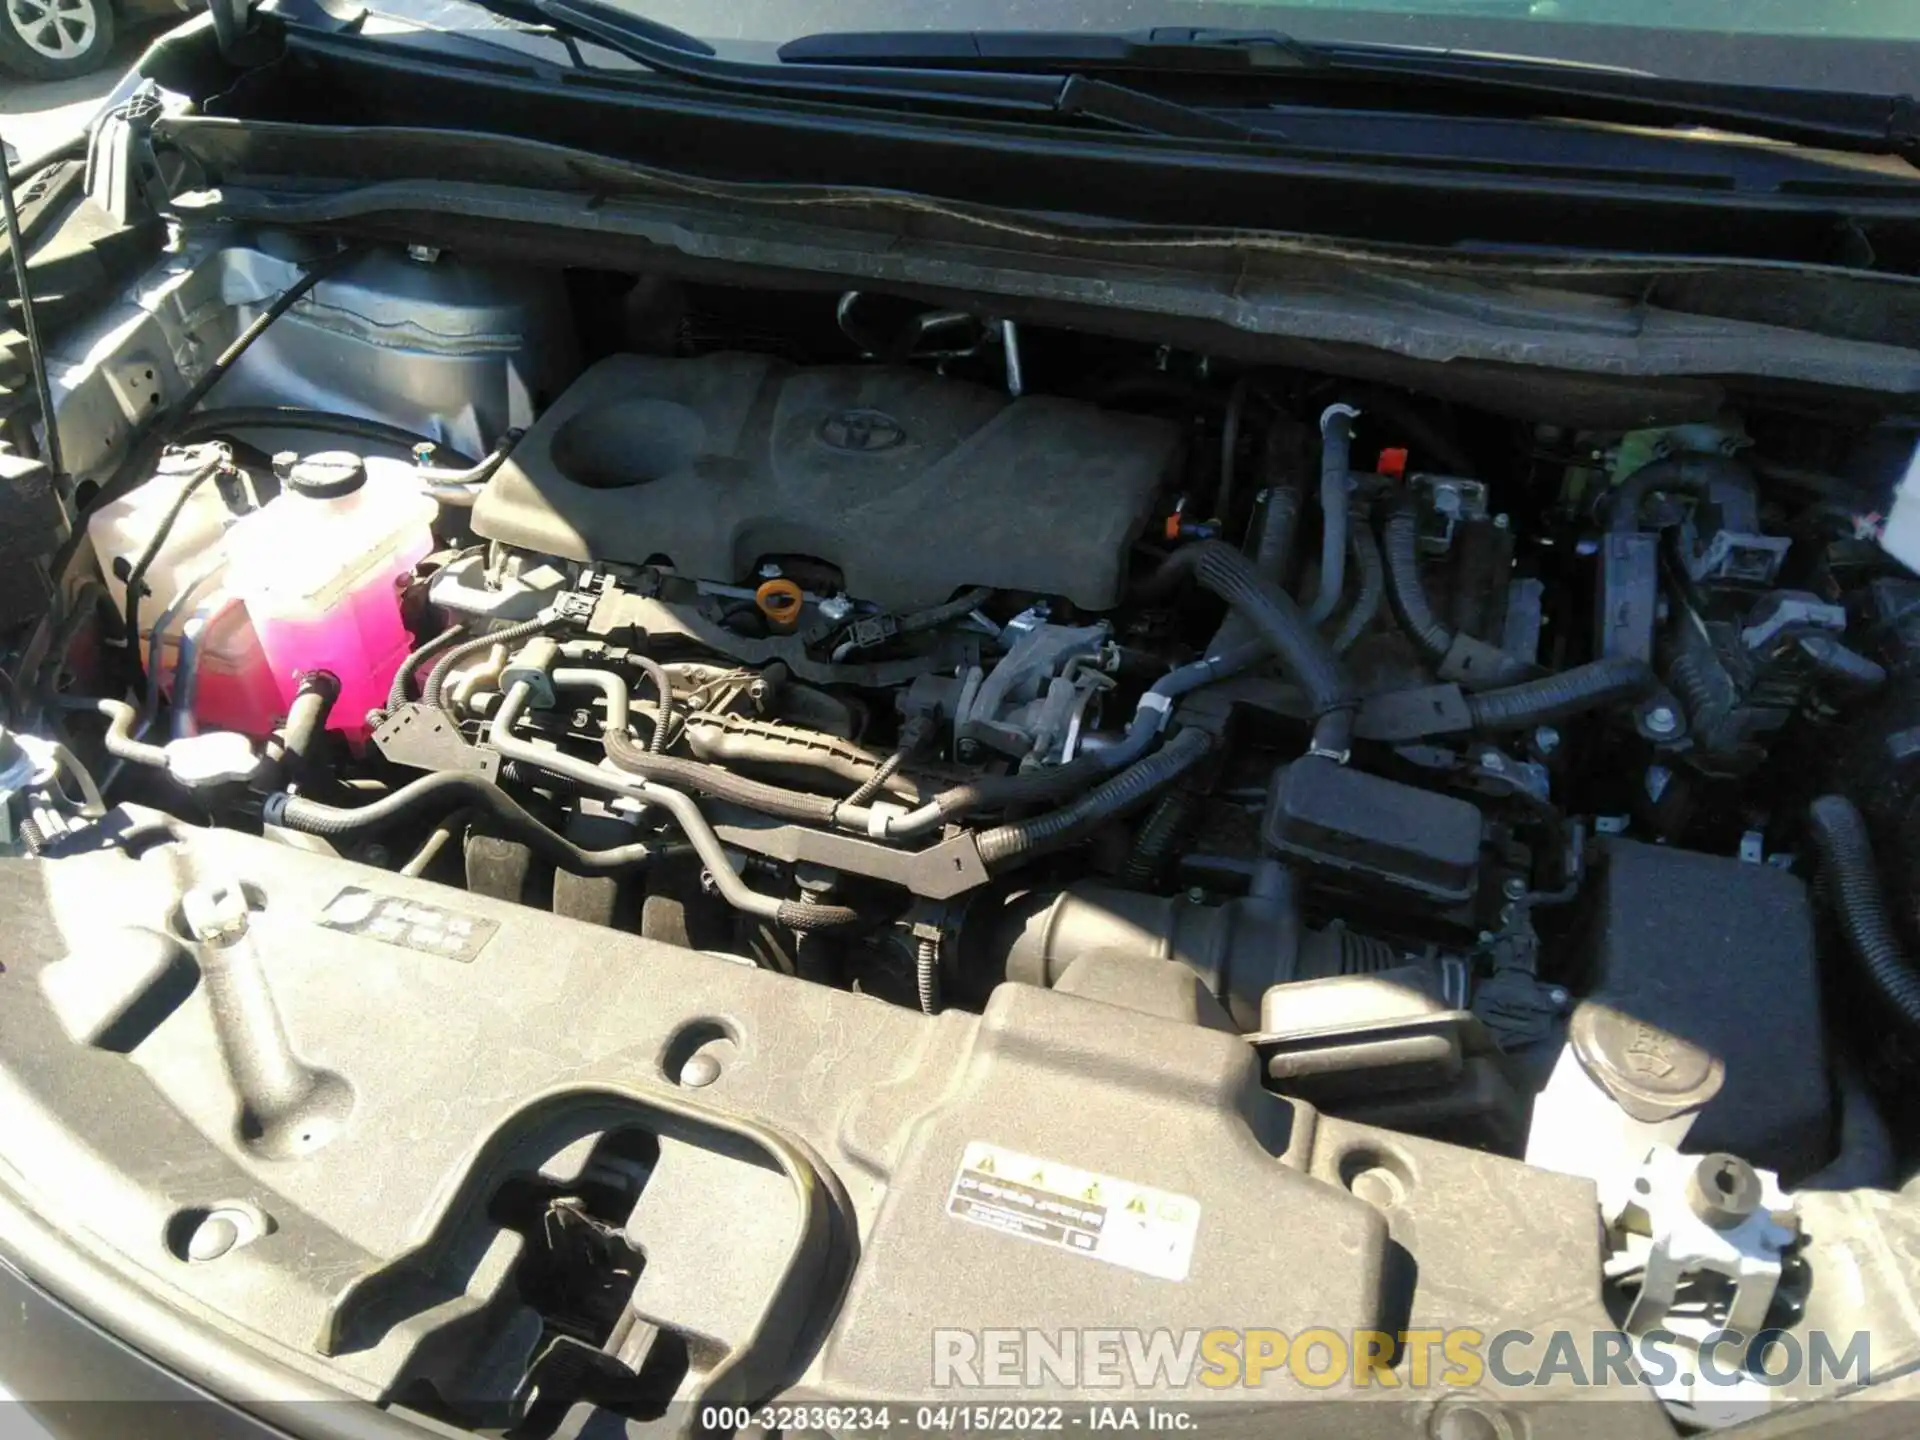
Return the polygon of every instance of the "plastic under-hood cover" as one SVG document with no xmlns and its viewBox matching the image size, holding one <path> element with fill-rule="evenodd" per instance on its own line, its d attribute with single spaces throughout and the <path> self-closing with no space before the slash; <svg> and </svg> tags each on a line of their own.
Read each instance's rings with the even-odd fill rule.
<svg viewBox="0 0 1920 1440">
<path fill-rule="evenodd" d="M 763 355 L 721 354 L 682 360 L 617 355 L 592 367 L 549 408 L 478 498 L 473 524 L 482 537 L 565 558 L 640 563 L 663 557 L 682 574 L 726 582 L 745 581 L 763 556 L 808 555 L 840 567 L 848 593 L 896 611 L 940 603 L 965 586 L 982 586 L 1063 595 L 1085 609 L 1109 609 L 1122 599 L 1126 553 L 1150 515 L 1155 492 L 1175 462 L 1180 432 L 1169 423 L 1051 397 L 1019 398 L 911 368 L 872 366 L 799 368 Z"/>
</svg>

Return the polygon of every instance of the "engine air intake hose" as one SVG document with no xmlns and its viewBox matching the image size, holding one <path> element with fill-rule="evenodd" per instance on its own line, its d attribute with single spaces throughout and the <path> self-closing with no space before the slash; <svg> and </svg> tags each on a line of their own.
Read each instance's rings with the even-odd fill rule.
<svg viewBox="0 0 1920 1440">
<path fill-rule="evenodd" d="M 1809 813 L 1811 835 L 1825 871 L 1829 898 L 1837 913 L 1842 930 L 1876 990 L 1892 1005 L 1908 1030 L 1920 1030 L 1920 973 L 1894 933 L 1888 914 L 1866 824 L 1855 804 L 1841 795 L 1827 795 L 1814 800 Z"/>
<path fill-rule="evenodd" d="M 977 838 L 980 858 L 991 869 L 1005 869 L 1076 842 L 1101 823 L 1123 814 L 1195 766 L 1211 749 L 1212 739 L 1199 729 L 1186 729 L 1174 736 L 1164 747 L 1129 766 L 1063 808 L 1033 818 L 985 831 Z"/>
<path fill-rule="evenodd" d="M 1395 509 L 1382 528 L 1383 556 L 1387 593 L 1393 610 L 1405 632 L 1429 660 L 1437 662 L 1445 658 L 1453 646 L 1455 634 L 1437 618 L 1425 594 L 1420 575 L 1418 552 L 1418 510 L 1413 504 L 1403 504 Z"/>
<path fill-rule="evenodd" d="M 637 843 L 600 851 L 583 850 L 535 818 L 499 786 L 476 773 L 449 771 L 423 776 L 369 805 L 343 809 L 281 792 L 268 797 L 262 810 L 265 822 L 305 833 L 331 837 L 374 833 L 404 821 L 421 820 L 455 805 L 486 811 L 508 831 L 544 859 L 569 872 L 584 875 L 606 875 L 643 867 L 654 853 L 648 845 Z"/>
<path fill-rule="evenodd" d="M 1292 599 L 1270 580 L 1260 575 L 1246 555 L 1222 541 L 1204 541 L 1173 552 L 1148 583 L 1151 591 L 1162 592 L 1188 574 L 1239 612 L 1307 695 L 1316 721 L 1315 748 L 1335 753 L 1345 753 L 1344 736 L 1351 731 L 1351 712 L 1358 703 L 1337 656 Z"/>
<path fill-rule="evenodd" d="M 1510 686 L 1469 695 L 1465 699 L 1473 730 L 1484 731 L 1518 730 L 1553 722 L 1639 698 L 1658 684 L 1654 673 L 1646 663 L 1633 656 L 1610 656 L 1552 675 Z"/>
</svg>

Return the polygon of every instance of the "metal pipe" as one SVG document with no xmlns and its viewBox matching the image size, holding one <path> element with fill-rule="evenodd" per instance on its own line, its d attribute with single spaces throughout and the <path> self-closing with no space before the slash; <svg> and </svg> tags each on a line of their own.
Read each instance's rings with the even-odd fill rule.
<svg viewBox="0 0 1920 1440">
<path fill-rule="evenodd" d="M 488 743 L 503 757 L 545 770 L 594 789 L 656 805 L 671 815 L 688 839 L 723 898 L 736 908 L 769 920 L 779 919 L 789 904 L 751 890 L 737 874 L 718 837 L 694 801 L 684 793 L 648 781 L 628 779 L 583 759 L 515 737 L 511 728 L 524 711 L 531 696 L 530 682 L 518 681 L 506 691 L 490 725 Z"/>
<path fill-rule="evenodd" d="M 606 706 L 606 727 L 625 732 L 630 725 L 630 698 L 628 685 L 617 673 L 602 669 L 561 667 L 553 670 L 549 678 L 555 689 L 593 689 L 600 693 Z"/>
</svg>

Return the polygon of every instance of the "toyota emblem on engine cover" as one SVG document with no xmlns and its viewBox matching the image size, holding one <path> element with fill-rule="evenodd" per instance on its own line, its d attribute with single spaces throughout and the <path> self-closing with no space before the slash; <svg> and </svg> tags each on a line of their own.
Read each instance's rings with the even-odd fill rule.
<svg viewBox="0 0 1920 1440">
<path fill-rule="evenodd" d="M 904 443 L 907 437 L 904 428 L 890 416 L 875 409 L 849 409 L 830 415 L 823 420 L 818 431 L 819 439 L 830 447 L 848 452 L 871 453 L 894 448 Z"/>
</svg>

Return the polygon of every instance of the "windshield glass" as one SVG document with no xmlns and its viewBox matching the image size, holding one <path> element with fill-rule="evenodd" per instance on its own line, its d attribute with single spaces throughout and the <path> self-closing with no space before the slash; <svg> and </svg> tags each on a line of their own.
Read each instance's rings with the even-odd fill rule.
<svg viewBox="0 0 1920 1440">
<path fill-rule="evenodd" d="M 1906 45 L 1920 41 L 1920 0 L 943 0 L 941 0 L 613 0 L 623 7 L 743 54 L 763 53 L 791 38 L 828 30 L 1010 30 L 1133 31 L 1168 26 L 1278 30 L 1308 41 L 1362 41 L 1456 48 L 1620 67 L 1676 77 L 1897 93 L 1910 91 L 1914 53 Z"/>
</svg>

